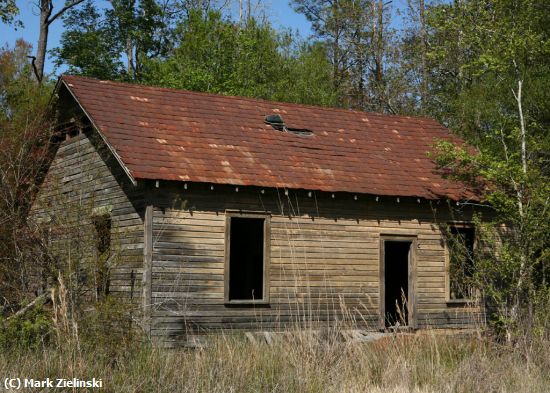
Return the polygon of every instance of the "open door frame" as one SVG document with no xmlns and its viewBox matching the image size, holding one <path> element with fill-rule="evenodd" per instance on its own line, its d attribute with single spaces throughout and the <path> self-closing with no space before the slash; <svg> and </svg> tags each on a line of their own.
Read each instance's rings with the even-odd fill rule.
<svg viewBox="0 0 550 393">
<path fill-rule="evenodd" d="M 416 310 L 416 298 L 415 294 L 416 290 L 416 259 L 417 239 L 416 235 L 388 235 L 380 234 L 380 254 L 379 265 L 380 269 L 379 276 L 379 286 L 380 290 L 379 295 L 379 323 L 381 331 L 386 329 L 385 322 L 385 241 L 409 242 L 410 244 L 408 259 L 408 291 L 407 295 L 408 313 L 408 328 L 417 329 Z"/>
</svg>

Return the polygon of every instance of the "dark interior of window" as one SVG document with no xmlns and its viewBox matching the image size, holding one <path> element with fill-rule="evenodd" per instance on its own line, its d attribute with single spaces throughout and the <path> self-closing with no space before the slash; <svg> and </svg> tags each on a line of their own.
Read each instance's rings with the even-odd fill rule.
<svg viewBox="0 0 550 393">
<path fill-rule="evenodd" d="M 474 270 L 474 252 L 475 230 L 473 227 L 450 227 L 451 238 L 449 242 L 450 257 L 449 260 L 450 264 L 449 268 L 450 280 L 450 299 L 467 299 L 471 297 L 471 280 Z"/>
<path fill-rule="evenodd" d="M 102 215 L 93 217 L 93 222 L 95 230 L 96 238 L 96 247 L 99 255 L 106 253 L 110 249 L 111 235 L 111 217 L 108 215 Z"/>
<path fill-rule="evenodd" d="M 98 296 L 109 295 L 109 270 L 107 264 L 107 262 L 110 256 L 111 240 L 111 228 L 112 224 L 110 215 L 100 215 L 92 218 L 95 231 L 95 237 L 97 254 L 96 263 L 96 288 Z"/>
<path fill-rule="evenodd" d="M 264 240 L 264 218 L 251 218 L 231 217 L 230 230 L 229 283 L 229 300 L 259 300 L 263 299 Z"/>
<path fill-rule="evenodd" d="M 407 305 L 408 287 L 409 252 L 411 244 L 409 241 L 384 241 L 384 268 L 385 290 L 385 323 L 386 327 L 393 326 L 399 322 L 402 325 L 408 325 Z"/>
</svg>

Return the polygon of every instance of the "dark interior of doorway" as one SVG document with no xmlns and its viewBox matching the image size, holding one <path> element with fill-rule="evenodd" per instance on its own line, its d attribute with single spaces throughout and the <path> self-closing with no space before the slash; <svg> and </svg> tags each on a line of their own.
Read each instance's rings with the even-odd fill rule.
<svg viewBox="0 0 550 393">
<path fill-rule="evenodd" d="M 386 327 L 396 326 L 398 323 L 401 327 L 408 325 L 408 316 L 407 303 L 409 279 L 409 253 L 411 245 L 411 241 L 384 241 L 384 253 L 385 313 L 384 318 Z"/>
</svg>

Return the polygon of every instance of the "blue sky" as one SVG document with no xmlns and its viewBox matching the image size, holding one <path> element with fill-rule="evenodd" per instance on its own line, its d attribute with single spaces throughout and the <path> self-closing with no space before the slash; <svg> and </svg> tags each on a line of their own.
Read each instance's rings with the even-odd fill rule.
<svg viewBox="0 0 550 393">
<path fill-rule="evenodd" d="M 24 27 L 16 30 L 12 27 L 0 23 L 0 46 L 8 45 L 13 48 L 15 41 L 19 38 L 23 38 L 34 46 L 36 45 L 38 38 L 38 29 L 39 23 L 38 10 L 36 4 L 39 0 L 17 0 L 16 2 L 20 10 L 19 20 L 23 21 Z M 289 28 L 299 33 L 302 38 L 308 38 L 311 34 L 311 25 L 304 16 L 295 12 L 289 4 L 289 0 L 252 0 L 252 4 L 261 3 L 273 26 L 278 29 L 285 29 Z M 51 25 L 48 44 L 48 50 L 58 46 L 63 29 L 63 23 L 60 18 Z M 394 0 L 391 2 L 393 10 L 395 16 L 396 9 L 404 9 L 407 0 Z M 46 73 L 50 73 L 54 71 L 51 59 L 47 56 L 45 68 Z M 238 8 L 239 0 L 228 0 L 232 3 L 231 12 L 238 13 Z M 58 10 L 65 2 L 65 0 L 54 0 L 54 8 Z M 98 6 L 103 7 L 109 2 L 105 0 L 97 0 Z M 397 18 L 393 19 L 393 24 L 401 24 L 401 17 L 397 14 Z M 57 70 L 58 74 L 64 70 Z"/>
<path fill-rule="evenodd" d="M 39 23 L 38 10 L 35 4 L 39 0 L 18 0 L 17 4 L 20 10 L 19 20 L 23 21 L 24 27 L 16 30 L 11 26 L 7 26 L 0 23 L 0 46 L 8 45 L 13 48 L 15 41 L 19 38 L 23 38 L 35 47 L 38 39 L 38 29 Z M 267 9 L 267 14 L 271 22 L 275 28 L 290 28 L 299 32 L 302 37 L 308 37 L 311 33 L 310 24 L 303 15 L 296 13 L 289 5 L 287 0 L 264 0 L 261 2 Z M 51 25 L 49 34 L 48 49 L 54 48 L 58 45 L 63 28 L 63 23 L 60 18 Z M 45 67 L 46 74 L 53 71 L 53 66 L 51 61 L 48 57 Z M 54 6 L 58 9 L 63 5 L 64 0 L 54 0 Z M 238 0 L 233 0 L 233 8 L 238 7 Z M 107 2 L 103 0 L 97 1 L 100 6 Z"/>
</svg>

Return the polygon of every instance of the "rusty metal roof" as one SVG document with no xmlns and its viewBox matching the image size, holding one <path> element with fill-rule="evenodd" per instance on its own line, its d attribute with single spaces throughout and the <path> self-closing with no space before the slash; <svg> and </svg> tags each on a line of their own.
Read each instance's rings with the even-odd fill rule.
<svg viewBox="0 0 550 393">
<path fill-rule="evenodd" d="M 65 75 L 61 79 L 111 146 L 134 179 L 151 179 L 313 190 L 419 197 L 430 199 L 449 198 L 455 200 L 476 198 L 475 193 L 459 183 L 443 179 L 427 154 L 436 140 L 452 138 L 448 130 L 433 119 L 403 116 L 394 116 L 339 109 L 267 101 L 263 100 L 144 86 Z M 276 130 L 264 122 L 265 115 L 280 114 L 289 127 L 311 130 L 313 135 L 305 136 Z"/>
</svg>

